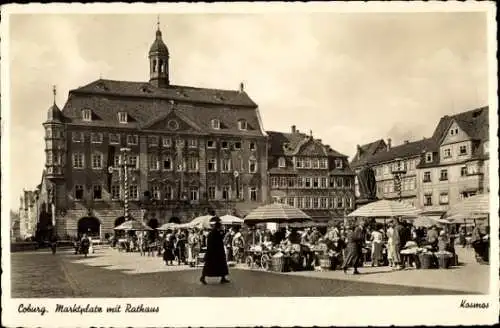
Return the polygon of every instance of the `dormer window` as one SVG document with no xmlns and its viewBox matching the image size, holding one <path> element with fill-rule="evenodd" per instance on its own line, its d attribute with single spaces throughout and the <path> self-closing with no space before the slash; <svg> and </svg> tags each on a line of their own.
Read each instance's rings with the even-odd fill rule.
<svg viewBox="0 0 500 328">
<path fill-rule="evenodd" d="M 426 163 L 431 163 L 433 160 L 433 154 L 431 152 L 427 152 L 429 153 L 426 153 L 425 159 Z"/>
<path fill-rule="evenodd" d="M 119 111 L 118 116 L 119 123 L 127 123 L 128 121 L 128 116 L 126 112 L 120 112 Z"/>
<path fill-rule="evenodd" d="M 239 120 L 238 122 L 238 126 L 239 130 L 247 130 L 248 128 L 248 126 L 247 121 L 243 120 Z"/>
<path fill-rule="evenodd" d="M 343 167 L 343 164 L 341 159 L 336 159 L 335 162 L 335 168 L 340 169 Z"/>
<path fill-rule="evenodd" d="M 278 161 L 278 166 L 281 168 L 285 168 L 286 166 L 285 158 L 281 157 L 280 157 Z"/>
<path fill-rule="evenodd" d="M 213 129 L 219 130 L 220 128 L 220 121 L 217 119 L 212 119 L 211 121 L 211 125 Z"/>
<path fill-rule="evenodd" d="M 82 117 L 83 121 L 92 121 L 92 111 L 89 109 L 85 109 L 83 110 L 82 111 Z"/>
</svg>

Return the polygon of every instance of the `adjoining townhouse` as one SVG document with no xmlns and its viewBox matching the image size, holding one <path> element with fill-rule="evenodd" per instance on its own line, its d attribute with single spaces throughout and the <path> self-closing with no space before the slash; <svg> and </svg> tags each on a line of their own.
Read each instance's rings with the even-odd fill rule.
<svg viewBox="0 0 500 328">
<path fill-rule="evenodd" d="M 37 192 L 29 190 L 24 190 L 20 197 L 19 218 L 19 231 L 20 237 L 24 239 L 35 235 L 36 230 L 37 226 Z"/>
<path fill-rule="evenodd" d="M 358 173 L 363 167 L 369 167 L 373 169 L 377 183 L 377 198 L 382 199 L 398 199 L 414 206 L 417 206 L 418 193 L 417 190 L 417 165 L 420 163 L 421 153 L 432 141 L 427 139 L 412 142 L 406 141 L 403 144 L 393 147 L 391 139 L 388 139 L 387 143 L 381 139 L 369 144 L 357 147 L 357 152 L 350 166 Z"/>
<path fill-rule="evenodd" d="M 288 133 L 282 132 L 268 131 L 269 141 L 268 164 L 270 201 L 285 203 L 303 210 L 317 221 L 327 221 L 331 219 L 340 218 L 354 209 L 355 196 L 354 191 L 354 172 L 350 169 L 347 156 L 339 153 L 327 145 L 323 144 L 321 139 L 315 139 L 310 132 L 309 136 L 301 132 L 294 125 Z"/>
<path fill-rule="evenodd" d="M 432 136 L 415 142 L 406 142 L 399 146 L 391 147 L 391 139 L 386 143 L 380 140 L 358 147 L 356 155 L 351 163 L 351 167 L 357 172 L 366 167 L 370 167 L 374 170 L 377 182 L 377 195 L 379 199 L 400 199 L 423 210 L 425 214 L 440 216 L 446 212 L 450 206 L 469 196 L 489 191 L 489 135 L 488 106 L 449 116 L 445 116 L 441 118 Z"/>
<path fill-rule="evenodd" d="M 465 198 L 481 193 L 489 192 L 489 110 L 487 106 L 454 115 L 442 117 L 432 137 L 433 142 L 422 155 L 421 161 L 418 166 L 418 180 L 419 184 L 418 195 L 418 206 L 429 214 L 441 215 L 453 205 Z"/>
</svg>

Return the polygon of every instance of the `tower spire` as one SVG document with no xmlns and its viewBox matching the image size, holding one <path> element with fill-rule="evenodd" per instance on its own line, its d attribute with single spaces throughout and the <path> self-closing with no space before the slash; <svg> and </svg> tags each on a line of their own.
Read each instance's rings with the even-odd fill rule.
<svg viewBox="0 0 500 328">
<path fill-rule="evenodd" d="M 53 85 L 53 91 L 52 89 L 53 93 L 53 102 L 55 106 L 56 103 L 56 96 L 57 92 L 56 85 Z"/>
<path fill-rule="evenodd" d="M 160 15 L 157 15 L 157 31 L 161 30 L 160 29 Z"/>
</svg>

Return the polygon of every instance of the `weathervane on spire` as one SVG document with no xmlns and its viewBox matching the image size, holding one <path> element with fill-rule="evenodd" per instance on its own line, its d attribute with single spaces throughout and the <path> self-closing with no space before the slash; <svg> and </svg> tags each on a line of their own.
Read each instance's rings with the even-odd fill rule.
<svg viewBox="0 0 500 328">
<path fill-rule="evenodd" d="M 157 15 L 157 30 L 160 30 L 160 15 Z"/>
<path fill-rule="evenodd" d="M 56 85 L 53 85 L 53 91 L 52 89 L 53 93 L 53 101 L 55 105 L 56 102 L 56 93 L 57 95 Z"/>
</svg>

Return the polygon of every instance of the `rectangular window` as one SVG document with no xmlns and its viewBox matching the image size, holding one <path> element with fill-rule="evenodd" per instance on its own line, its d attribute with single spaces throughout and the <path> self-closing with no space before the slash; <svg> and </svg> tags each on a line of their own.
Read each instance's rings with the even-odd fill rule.
<svg viewBox="0 0 500 328">
<path fill-rule="evenodd" d="M 167 200 L 172 200 L 173 198 L 173 190 L 171 186 L 170 185 L 166 185 L 165 188 L 165 193 L 164 198 Z"/>
<path fill-rule="evenodd" d="M 256 149 L 256 143 L 254 142 L 250 142 L 249 148 L 251 151 L 255 151 Z"/>
<path fill-rule="evenodd" d="M 448 194 L 449 193 L 441 193 L 439 199 L 440 206 L 441 205 L 445 205 L 449 203 Z"/>
<path fill-rule="evenodd" d="M 337 177 L 336 179 L 336 183 L 338 188 L 342 188 L 343 186 L 343 181 L 342 177 Z"/>
<path fill-rule="evenodd" d="M 239 130 L 247 130 L 247 122 L 244 120 L 239 120 L 238 122 Z"/>
<path fill-rule="evenodd" d="M 315 177 L 312 179 L 313 188 L 318 188 L 319 186 L 319 178 Z"/>
<path fill-rule="evenodd" d="M 162 137 L 162 146 L 166 148 L 170 148 L 172 145 L 172 139 L 169 137 Z"/>
<path fill-rule="evenodd" d="M 304 179 L 301 177 L 297 177 L 297 188 L 303 188 L 304 186 Z"/>
<path fill-rule="evenodd" d="M 130 145 L 137 145 L 138 143 L 138 136 L 136 135 L 127 135 L 127 144 Z"/>
<path fill-rule="evenodd" d="M 113 200 L 117 200 L 120 199 L 120 186 L 118 185 L 111 185 L 111 197 Z"/>
<path fill-rule="evenodd" d="M 151 189 L 152 189 L 152 199 L 159 200 L 161 195 L 160 194 L 160 186 L 156 185 L 153 185 Z"/>
<path fill-rule="evenodd" d="M 110 133 L 109 136 L 109 143 L 112 144 L 120 144 L 120 134 L 116 133 Z"/>
<path fill-rule="evenodd" d="M 126 112 L 119 112 L 118 115 L 119 123 L 127 123 L 128 121 L 128 117 L 126 116 L 128 116 Z"/>
<path fill-rule="evenodd" d="M 295 201 L 294 197 L 291 197 L 287 198 L 287 204 L 290 206 L 294 207 L 295 205 Z"/>
<path fill-rule="evenodd" d="M 325 189 L 325 187 L 326 189 L 328 185 L 327 183 L 327 179 L 326 177 L 322 177 L 321 180 L 321 185 L 320 183 L 321 188 Z"/>
<path fill-rule="evenodd" d="M 327 208 L 327 198 L 323 197 L 321 197 L 320 200 L 320 208 Z"/>
<path fill-rule="evenodd" d="M 295 161 L 295 167 L 298 168 L 302 168 L 303 166 L 303 164 L 302 159 L 296 158 Z"/>
<path fill-rule="evenodd" d="M 189 139 L 188 142 L 188 148 L 194 148 L 194 149 L 198 147 L 198 140 L 196 139 Z"/>
<path fill-rule="evenodd" d="M 74 189 L 75 196 L 75 200 L 82 200 L 83 198 L 84 193 L 84 189 L 83 185 L 75 185 L 75 191 Z"/>
<path fill-rule="evenodd" d="M 172 162 L 172 161 L 171 157 L 167 156 L 166 156 L 164 157 L 163 158 L 163 170 L 171 171 L 173 167 Z"/>
<path fill-rule="evenodd" d="M 286 163 L 285 158 L 281 157 L 278 160 L 278 166 L 279 168 L 283 168 L 286 167 Z"/>
<path fill-rule="evenodd" d="M 229 147 L 229 142 L 225 141 L 222 141 L 221 144 L 221 148 L 227 150 Z"/>
<path fill-rule="evenodd" d="M 228 186 L 223 186 L 222 189 L 222 199 L 225 200 L 229 200 L 230 198 L 230 187 Z"/>
<path fill-rule="evenodd" d="M 257 171 L 257 164 L 256 160 L 250 160 L 249 163 L 249 172 L 252 173 L 256 173 Z"/>
<path fill-rule="evenodd" d="M 427 182 L 431 182 L 431 172 L 429 171 L 425 171 L 427 172 L 424 172 L 423 182 L 425 183 Z"/>
<path fill-rule="evenodd" d="M 460 172 L 460 176 L 462 177 L 467 176 L 467 166 L 463 166 L 462 168 L 461 166 Z"/>
<path fill-rule="evenodd" d="M 319 208 L 319 199 L 317 197 L 313 197 L 312 200 L 312 207 L 316 209 L 317 208 Z"/>
<path fill-rule="evenodd" d="M 82 153 L 74 153 L 72 157 L 73 167 L 74 168 L 79 169 L 83 169 L 84 167 L 84 154 Z"/>
<path fill-rule="evenodd" d="M 158 136 L 148 136 L 148 146 L 151 147 L 156 147 L 158 146 L 159 138 Z"/>
<path fill-rule="evenodd" d="M 305 179 L 305 188 L 311 188 L 311 178 L 307 177 Z"/>
<path fill-rule="evenodd" d="M 211 149 L 215 149 L 216 147 L 216 142 L 212 140 L 208 140 L 207 143 L 207 148 Z"/>
<path fill-rule="evenodd" d="M 328 164 L 328 160 L 323 158 L 321 160 L 320 158 L 319 167 L 321 169 L 327 169 Z"/>
<path fill-rule="evenodd" d="M 329 208 L 335 208 L 335 199 L 334 197 L 330 197 L 329 200 Z"/>
<path fill-rule="evenodd" d="M 197 201 L 198 199 L 198 188 L 196 187 L 191 187 L 190 190 L 190 200 L 193 201 Z"/>
<path fill-rule="evenodd" d="M 92 119 L 92 111 L 89 109 L 86 109 L 82 110 L 82 117 L 83 121 L 91 121 Z"/>
<path fill-rule="evenodd" d="M 465 145 L 463 145 L 459 147 L 459 155 L 467 155 L 467 146 Z"/>
<path fill-rule="evenodd" d="M 155 154 L 149 154 L 148 157 L 148 164 L 149 170 L 157 170 L 159 169 L 158 156 Z"/>
<path fill-rule="evenodd" d="M 299 208 L 303 208 L 303 198 L 301 197 L 297 197 L 296 203 L 296 207 Z"/>
<path fill-rule="evenodd" d="M 92 155 L 92 169 L 102 169 L 103 165 L 103 155 L 99 153 L 95 153 L 93 154 Z"/>
<path fill-rule="evenodd" d="M 350 197 L 346 197 L 345 201 L 346 199 L 346 202 L 345 207 L 349 209 L 352 208 L 352 198 Z"/>
<path fill-rule="evenodd" d="M 241 142 L 237 141 L 238 142 L 234 142 L 234 150 L 241 150 Z"/>
<path fill-rule="evenodd" d="M 345 185 L 345 187 L 350 188 L 352 187 L 352 179 L 347 177 L 344 179 Z"/>
<path fill-rule="evenodd" d="M 83 132 L 72 132 L 72 141 L 76 143 L 83 142 L 84 140 L 84 136 Z"/>
<path fill-rule="evenodd" d="M 342 168 L 343 164 L 341 159 L 335 159 L 335 168 L 340 169 Z"/>
<path fill-rule="evenodd" d="M 230 172 L 231 170 L 231 160 L 229 159 L 222 159 L 221 162 L 221 172 Z"/>
<path fill-rule="evenodd" d="M 452 157 L 451 153 L 451 149 L 449 148 L 447 148 L 443 150 L 443 158 L 450 158 Z"/>
<path fill-rule="evenodd" d="M 187 160 L 187 170 L 190 172 L 197 172 L 198 170 L 198 158 L 194 157 L 189 157 Z"/>
<path fill-rule="evenodd" d="M 286 188 L 287 186 L 287 178 L 285 177 L 281 177 L 279 178 L 280 182 L 280 187 L 282 188 Z"/>
<path fill-rule="evenodd" d="M 294 177 L 289 177 L 288 180 L 288 187 L 290 188 L 294 188 L 296 183 L 296 178 Z"/>
<path fill-rule="evenodd" d="M 136 155 L 129 155 L 128 158 L 128 165 L 133 168 L 138 169 L 138 156 Z"/>
<path fill-rule="evenodd" d="M 212 158 L 208 160 L 207 167 L 208 172 L 216 172 L 217 170 L 217 163 L 216 159 Z"/>
<path fill-rule="evenodd" d="M 136 185 L 130 185 L 129 188 L 129 198 L 133 200 L 139 199 L 138 198 L 138 186 Z"/>
<path fill-rule="evenodd" d="M 344 206 L 343 202 L 343 198 L 339 197 L 337 199 L 337 208 L 343 208 Z"/>
<path fill-rule="evenodd" d="M 430 194 L 428 194 L 424 196 L 424 206 L 432 206 L 432 195 Z"/>
<path fill-rule="evenodd" d="M 448 180 L 448 173 L 447 169 L 444 169 L 440 171 L 440 181 L 444 181 Z"/>
<path fill-rule="evenodd" d="M 311 208 L 311 198 L 309 197 L 304 197 L 304 208 Z"/>
<path fill-rule="evenodd" d="M 121 165 L 121 156 L 119 155 L 114 155 L 113 163 L 113 167 L 118 170 Z"/>
<path fill-rule="evenodd" d="M 92 133 L 91 134 L 91 143 L 102 143 L 103 141 L 103 134 L 99 132 L 94 132 Z"/>
<path fill-rule="evenodd" d="M 304 159 L 304 163 L 303 167 L 307 169 L 311 168 L 311 163 L 310 159 L 306 158 L 308 159 Z"/>
<path fill-rule="evenodd" d="M 433 154 L 431 152 L 427 152 L 429 153 L 426 153 L 426 158 L 425 156 L 426 163 L 431 163 L 433 160 Z"/>
<path fill-rule="evenodd" d="M 207 190 L 207 195 L 209 200 L 214 200 L 216 196 L 216 188 L 213 186 L 209 186 Z"/>
<path fill-rule="evenodd" d="M 313 159 L 311 160 L 312 168 L 314 169 L 318 169 L 319 167 L 319 160 L 317 159 Z"/>
<path fill-rule="evenodd" d="M 279 179 L 276 177 L 271 177 L 271 184 L 272 188 L 278 188 L 279 186 Z"/>
<path fill-rule="evenodd" d="M 98 200 L 102 199 L 102 189 L 101 185 L 94 185 L 93 188 L 93 198 L 94 200 Z"/>
<path fill-rule="evenodd" d="M 329 180 L 329 186 L 330 188 L 334 188 L 335 186 L 335 179 L 332 177 L 330 177 Z"/>
</svg>

